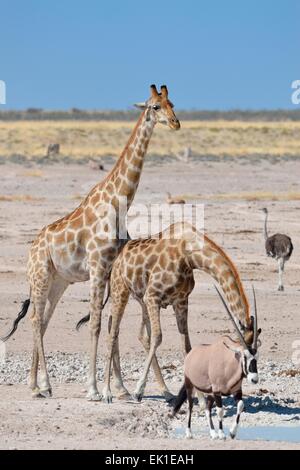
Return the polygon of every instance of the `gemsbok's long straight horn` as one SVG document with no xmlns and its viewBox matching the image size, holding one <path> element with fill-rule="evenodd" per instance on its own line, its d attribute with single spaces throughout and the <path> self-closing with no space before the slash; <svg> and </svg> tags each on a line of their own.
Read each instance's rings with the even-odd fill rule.
<svg viewBox="0 0 300 470">
<path fill-rule="evenodd" d="M 256 350 L 257 350 L 258 329 L 257 314 L 257 308 L 255 290 L 253 284 L 252 286 L 253 295 L 254 307 L 254 315 L 253 328 L 254 334 L 252 348 Z"/>
<path fill-rule="evenodd" d="M 222 295 L 218 289 L 216 285 L 214 285 L 215 288 L 231 320 L 235 328 L 241 342 L 245 347 L 247 349 L 249 349 L 249 347 L 245 341 L 243 336 L 235 321 L 235 320 L 228 307 Z"/>
</svg>

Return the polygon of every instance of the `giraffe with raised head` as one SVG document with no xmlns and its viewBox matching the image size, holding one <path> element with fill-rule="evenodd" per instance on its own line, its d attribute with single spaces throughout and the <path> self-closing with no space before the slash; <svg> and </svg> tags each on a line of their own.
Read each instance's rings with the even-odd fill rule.
<svg viewBox="0 0 300 470">
<path fill-rule="evenodd" d="M 148 145 L 157 122 L 169 125 L 170 129 L 178 130 L 181 125 L 173 110 L 173 104 L 169 101 L 167 86 L 161 86 L 160 94 L 152 84 L 150 99 L 136 106 L 144 109 L 118 161 L 105 179 L 93 187 L 81 204 L 71 213 L 43 228 L 31 246 L 28 264 L 28 276 L 30 284 L 30 299 L 24 302 L 23 307 L 10 332 L 4 339 L 10 337 L 16 329 L 19 321 L 25 316 L 31 302 L 33 307 L 31 317 L 34 340 L 32 364 L 30 375 L 30 386 L 34 396 L 48 397 L 52 392 L 45 360 L 43 338 L 50 320 L 57 304 L 69 284 L 90 280 L 90 365 L 88 377 L 88 400 L 100 400 L 96 382 L 96 361 L 98 340 L 101 326 L 101 315 L 105 288 L 112 264 L 117 255 L 122 243 L 118 234 L 118 226 L 125 222 L 121 220 L 119 201 L 126 201 L 125 215 L 133 200 L 138 186 Z M 40 364 L 40 376 L 39 387 L 37 379 L 39 362 Z"/>
<path fill-rule="evenodd" d="M 194 287 L 194 280 L 193 269 L 199 269 L 206 272 L 214 278 L 222 288 L 229 306 L 230 310 L 244 333 L 246 344 L 251 344 L 253 337 L 253 319 L 250 315 L 249 303 L 242 283 L 236 267 L 226 253 L 215 243 L 205 235 L 203 235 L 190 224 L 185 222 L 179 222 L 172 225 L 166 230 L 150 238 L 129 241 L 115 261 L 112 269 L 110 283 L 111 307 L 111 322 L 108 343 L 108 349 L 103 396 L 104 400 L 109 403 L 112 398 L 110 387 L 110 373 L 112 360 L 118 360 L 119 352 L 118 339 L 120 323 L 130 294 L 142 305 L 142 321 L 140 329 L 139 338 L 148 354 L 143 373 L 137 385 L 134 396 L 138 401 L 142 398 L 149 370 L 151 363 L 162 394 L 167 399 L 172 397 L 163 379 L 155 353 L 157 348 L 162 343 L 162 334 L 160 322 L 160 309 L 171 305 L 175 313 L 178 329 L 181 335 L 184 354 L 188 353 L 191 348 L 188 329 L 188 298 Z M 120 375 L 120 366 L 114 372 Z M 117 382 L 121 382 L 120 376 Z"/>
</svg>

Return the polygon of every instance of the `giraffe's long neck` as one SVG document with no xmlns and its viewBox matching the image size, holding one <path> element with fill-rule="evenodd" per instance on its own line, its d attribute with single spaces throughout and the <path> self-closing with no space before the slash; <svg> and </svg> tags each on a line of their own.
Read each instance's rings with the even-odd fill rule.
<svg viewBox="0 0 300 470">
<path fill-rule="evenodd" d="M 265 242 L 268 238 L 268 236 L 267 225 L 268 213 L 265 213 L 264 226 L 264 236 Z"/>
<path fill-rule="evenodd" d="M 202 249 L 193 251 L 189 254 L 189 262 L 192 268 L 203 270 L 213 277 L 221 287 L 223 291 L 229 307 L 232 313 L 245 329 L 249 328 L 251 320 L 250 318 L 248 301 L 238 273 L 233 263 L 220 247 L 206 236 L 204 236 Z"/>
<path fill-rule="evenodd" d="M 112 203 L 121 196 L 125 196 L 127 199 L 127 209 L 130 207 L 136 192 L 139 183 L 145 155 L 152 135 L 155 124 L 154 120 L 146 109 L 141 115 L 117 163 L 112 170 L 101 186 L 101 191 L 105 191 L 108 195 L 109 199 Z M 105 201 L 108 202 L 108 197 Z"/>
</svg>

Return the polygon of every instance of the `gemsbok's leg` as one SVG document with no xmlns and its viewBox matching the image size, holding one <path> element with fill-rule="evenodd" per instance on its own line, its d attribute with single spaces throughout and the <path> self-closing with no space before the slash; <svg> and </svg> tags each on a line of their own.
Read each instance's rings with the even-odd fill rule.
<svg viewBox="0 0 300 470">
<path fill-rule="evenodd" d="M 216 404 L 216 410 L 219 424 L 218 437 L 223 440 L 226 439 L 225 432 L 224 434 L 223 427 L 223 420 L 224 412 L 221 395 L 214 395 L 214 397 Z"/>
<path fill-rule="evenodd" d="M 244 404 L 242 398 L 242 392 L 240 391 L 234 395 L 234 398 L 237 405 L 237 412 L 234 424 L 232 426 L 230 429 L 230 436 L 233 440 L 236 436 L 237 432 L 241 414 L 244 409 Z"/>
<path fill-rule="evenodd" d="M 212 414 L 212 409 L 214 402 L 214 397 L 210 395 L 208 395 L 206 399 L 207 406 L 206 409 L 206 415 L 210 431 L 210 436 L 212 439 L 216 439 L 218 438 L 218 434 L 216 433 L 212 419 L 211 412 Z"/>
<path fill-rule="evenodd" d="M 186 438 L 188 439 L 192 439 L 191 425 L 191 421 L 193 406 L 193 386 L 191 383 L 188 379 L 185 379 L 185 384 L 189 409 L 188 422 L 188 426 L 186 430 Z"/>
</svg>

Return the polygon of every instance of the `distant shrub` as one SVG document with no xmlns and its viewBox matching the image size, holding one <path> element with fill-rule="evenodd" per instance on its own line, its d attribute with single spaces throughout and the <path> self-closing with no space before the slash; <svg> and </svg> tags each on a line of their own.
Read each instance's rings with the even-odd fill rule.
<svg viewBox="0 0 300 470">
<path fill-rule="evenodd" d="M 38 108 L 29 108 L 23 111 L 3 110 L 0 113 L 0 120 L 5 121 L 32 120 L 50 120 L 54 121 L 59 120 L 108 121 L 133 121 L 137 119 L 140 111 L 132 110 L 82 110 L 74 107 L 67 111 L 59 110 L 49 111 Z M 236 110 L 222 111 L 214 110 L 210 111 L 204 110 L 181 110 L 176 113 L 181 120 L 218 121 L 216 120 L 253 122 L 256 121 L 275 122 L 282 121 L 300 121 L 300 109 L 288 110 L 281 109 L 277 110 Z"/>
</svg>

